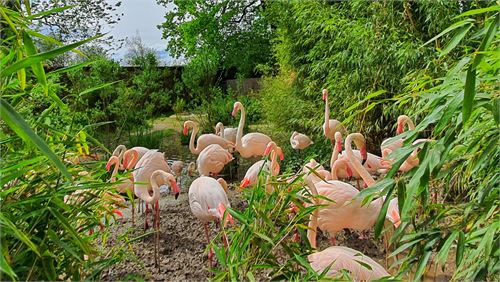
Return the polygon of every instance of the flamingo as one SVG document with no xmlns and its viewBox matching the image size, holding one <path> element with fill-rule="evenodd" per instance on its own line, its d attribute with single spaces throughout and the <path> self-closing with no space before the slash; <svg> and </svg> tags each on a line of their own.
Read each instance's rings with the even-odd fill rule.
<svg viewBox="0 0 500 282">
<path fill-rule="evenodd" d="M 241 113 L 239 124 L 237 131 L 236 142 L 236 150 L 240 153 L 241 157 L 245 158 L 249 158 L 255 156 L 263 156 L 266 149 L 268 143 L 272 141 L 270 137 L 264 134 L 256 132 L 252 133 L 248 133 L 243 137 L 243 130 L 245 122 L 246 114 L 244 107 L 240 102 L 235 102 L 233 108 L 232 115 L 234 118 L 240 109 Z"/>
<path fill-rule="evenodd" d="M 302 150 L 315 143 L 306 135 L 295 131 L 294 131 L 290 139 L 290 141 L 292 148 L 298 150 Z"/>
<path fill-rule="evenodd" d="M 314 159 L 310 159 L 310 161 L 303 166 L 302 172 L 306 174 L 306 177 L 314 183 L 316 183 L 323 180 L 331 180 L 331 176 L 329 172 L 321 165 Z M 313 168 L 316 173 L 316 174 L 311 172 Z"/>
<path fill-rule="evenodd" d="M 216 130 L 215 134 L 233 143 L 236 143 L 236 140 L 237 128 L 229 128 L 227 127 L 225 128 L 222 122 L 218 122 L 216 126 Z"/>
<path fill-rule="evenodd" d="M 327 89 L 323 89 L 322 93 L 323 95 L 323 100 L 325 103 L 325 113 L 323 126 L 323 130 L 325 137 L 331 141 L 332 145 L 333 145 L 334 136 L 335 132 L 345 132 L 345 129 L 343 125 L 338 120 L 329 118 L 330 112 L 329 104 L 328 102 L 328 98 L 329 94 Z"/>
<path fill-rule="evenodd" d="M 275 176 L 279 174 L 280 169 L 279 165 L 276 160 L 279 154 L 280 160 L 284 160 L 284 155 L 280 147 L 275 144 L 277 143 L 270 141 L 266 147 L 265 154 L 268 155 L 271 151 L 271 160 L 262 160 L 258 161 L 251 166 L 247 171 L 243 179 L 240 184 L 241 188 L 247 187 L 256 183 L 258 179 L 258 176 L 261 170 L 271 172 L 271 175 Z"/>
<path fill-rule="evenodd" d="M 177 160 L 178 161 L 173 161 L 170 167 L 172 168 L 170 169 L 174 172 L 177 177 L 181 175 L 184 166 L 184 162 Z"/>
<path fill-rule="evenodd" d="M 119 168 L 120 170 L 124 170 L 123 163 L 122 165 L 123 157 L 123 156 L 126 150 L 127 150 L 125 145 L 118 145 L 115 149 L 112 154 L 112 156 L 115 156 L 119 158 Z"/>
<path fill-rule="evenodd" d="M 193 177 L 195 172 L 196 172 L 196 166 L 195 162 L 191 162 L 188 164 L 187 173 L 189 177 Z"/>
<path fill-rule="evenodd" d="M 368 281 L 382 278 L 390 275 L 382 266 L 367 256 L 351 248 L 340 246 L 330 246 L 330 247 L 320 252 L 316 252 L 308 256 L 308 260 L 315 271 L 321 273 L 329 267 L 329 269 L 326 275 L 329 277 L 334 277 L 340 274 L 340 270 L 344 269 L 350 272 L 351 277 L 356 281 Z M 311 215 L 308 227 L 307 236 L 312 248 L 316 249 L 317 245 L 316 242 L 318 222 L 318 218 L 320 218 L 320 210 L 316 208 Z M 314 195 L 318 195 L 319 194 L 313 183 L 306 179 Z M 316 205 L 320 204 L 318 198 L 313 198 Z M 370 267 L 368 268 L 363 266 L 361 263 Z M 336 217 L 332 220 L 335 221 Z"/>
<path fill-rule="evenodd" d="M 114 167 L 111 177 L 111 183 L 116 182 L 116 177 L 118 170 L 121 165 L 120 166 L 120 161 L 118 156 L 111 156 L 106 165 L 106 170 L 109 172 L 110 169 L 113 165 Z M 116 188 L 117 192 L 121 194 L 122 193 L 133 192 L 133 178 L 131 177 L 129 178 L 128 178 L 120 184 L 116 186 Z"/>
<path fill-rule="evenodd" d="M 197 134 L 199 130 L 198 124 L 193 121 L 185 121 L 183 128 L 183 134 L 187 136 L 189 131 L 189 128 L 193 128 L 190 139 L 189 144 L 189 149 L 191 153 L 197 155 L 210 144 L 217 144 L 226 149 L 230 149 L 234 148 L 234 143 L 231 142 L 221 137 L 214 134 L 203 134 L 198 137 L 197 141 L 197 145 L 195 148 L 194 142 Z"/>
<path fill-rule="evenodd" d="M 196 163 L 199 174 L 205 176 L 217 175 L 224 167 L 229 162 L 234 159 L 232 154 L 218 144 L 211 144 L 204 148 L 198 156 Z"/>
<path fill-rule="evenodd" d="M 396 150 L 402 147 L 403 146 L 404 138 L 388 138 L 390 139 L 385 139 L 382 143 L 380 147 L 381 148 L 382 158 L 385 158 L 391 152 Z M 415 126 L 412 120 L 408 116 L 404 115 L 400 115 L 397 119 L 397 124 L 396 135 L 398 135 L 404 132 L 404 128 L 406 124 L 407 125 L 409 130 L 414 130 Z"/>
<path fill-rule="evenodd" d="M 147 148 L 143 147 L 134 147 L 124 152 L 123 157 L 123 167 L 126 169 L 133 169 L 136 163 L 149 151 L 151 151 Z"/>
<path fill-rule="evenodd" d="M 319 209 L 317 218 L 320 229 L 326 231 L 330 234 L 333 244 L 336 244 L 335 234 L 345 228 L 355 229 L 360 231 L 370 229 L 375 223 L 384 201 L 383 197 L 374 200 L 366 205 L 362 206 L 362 199 L 356 199 L 359 192 L 355 187 L 347 183 L 336 180 L 320 181 L 315 183 L 306 177 L 306 181 L 311 191 L 326 198 L 319 200 L 320 204 L 326 206 Z M 393 215 L 400 212 L 387 209 L 390 216 L 386 216 L 394 225 L 399 225 L 399 217 L 395 219 Z M 391 206 L 397 208 L 397 204 Z M 325 200 L 330 198 L 332 201 Z M 396 198 L 391 201 L 397 201 Z"/>
<path fill-rule="evenodd" d="M 171 170 L 164 158 L 164 154 L 155 150 L 149 150 L 135 165 L 135 170 L 133 171 L 134 185 L 134 194 L 140 199 L 146 202 L 145 219 L 145 229 L 149 228 L 148 227 L 147 214 L 148 216 L 148 201 L 154 200 L 149 197 L 149 193 L 152 189 L 152 185 L 150 181 L 150 178 L 153 172 L 157 170 L 161 170 L 171 174 Z M 173 187 L 173 190 L 178 190 L 177 184 Z M 132 165 L 135 160 L 134 158 L 128 166 Z M 179 190 L 176 195 L 176 199 L 180 190 Z"/>
<path fill-rule="evenodd" d="M 200 176 L 191 183 L 188 194 L 190 208 L 195 217 L 202 222 L 204 226 L 207 243 L 210 244 L 210 238 L 208 228 L 208 222 L 215 221 L 217 225 L 222 220 L 227 207 L 231 207 L 226 193 L 227 187 L 227 183 L 221 178 L 216 180 L 210 177 Z M 213 252 L 211 248 L 208 255 L 210 266 L 212 265 Z M 226 222 L 234 223 L 231 215 L 227 213 L 226 218 Z M 227 238 L 224 237 L 224 243 L 227 247 Z"/>
<path fill-rule="evenodd" d="M 143 187 L 138 187 L 137 183 L 134 190 L 137 197 L 154 206 L 155 213 L 153 225 L 155 229 L 155 266 L 158 266 L 158 255 L 159 233 L 160 224 L 159 209 L 159 202 L 160 194 L 159 183 L 164 184 L 170 184 L 176 200 L 180 192 L 180 190 L 176 182 L 175 178 L 172 174 L 167 172 L 160 169 L 158 169 L 151 172 L 149 178 L 149 185 L 153 191 L 153 195 L 151 196 L 148 190 Z M 146 163 L 144 168 L 140 168 L 143 174 L 149 174 L 145 172 L 150 170 L 150 166 L 154 166 L 154 164 Z M 142 177 L 146 175 L 140 175 L 137 180 L 139 181 L 143 181 Z M 147 223 L 147 216 L 146 221 Z"/>
</svg>

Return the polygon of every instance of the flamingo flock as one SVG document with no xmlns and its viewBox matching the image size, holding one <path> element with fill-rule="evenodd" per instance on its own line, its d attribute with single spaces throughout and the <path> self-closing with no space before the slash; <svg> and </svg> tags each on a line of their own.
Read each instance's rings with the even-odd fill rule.
<svg viewBox="0 0 500 282">
<path fill-rule="evenodd" d="M 410 118 L 404 115 L 398 118 L 396 137 L 384 141 L 381 146 L 382 157 L 367 152 L 365 137 L 359 133 L 347 134 L 347 130 L 341 122 L 330 118 L 328 91 L 324 89 L 322 95 L 325 106 L 324 122 L 322 126 L 324 135 L 332 143 L 332 153 L 329 172 L 312 158 L 302 169 L 304 187 L 313 195 L 319 195 L 323 197 L 314 197 L 314 204 L 320 206 L 310 216 L 307 238 L 312 248 L 316 249 L 316 231 L 318 227 L 330 236 L 332 246 L 322 251 L 317 251 L 307 257 L 313 269 L 320 273 L 329 267 L 328 276 L 334 277 L 343 269 L 349 271 L 354 280 L 371 280 L 391 276 L 385 269 L 372 259 L 353 249 L 343 246 L 337 246 L 336 234 L 345 228 L 361 231 L 369 230 L 373 227 L 385 200 L 390 202 L 385 217 L 397 228 L 400 222 L 397 198 L 387 199 L 380 197 L 364 205 L 357 196 L 362 189 L 359 184 L 357 188 L 345 181 L 354 178 L 362 181 L 364 188 L 373 186 L 376 182 L 372 176 L 391 168 L 394 160 L 389 158 L 392 152 L 403 146 L 404 139 L 398 136 L 407 124 L 410 130 L 415 127 Z M 233 154 L 237 152 L 241 158 L 265 157 L 251 165 L 240 184 L 240 188 L 248 188 L 258 182 L 259 176 L 262 172 L 267 172 L 267 178 L 264 186 L 268 192 L 272 192 L 273 187 L 269 183 L 270 176 L 277 176 L 281 170 L 278 160 L 283 161 L 284 157 L 282 148 L 267 135 L 259 132 L 244 133 L 246 114 L 243 104 L 235 101 L 231 115 L 235 118 L 240 111 L 238 128 L 225 128 L 221 122 L 216 125 L 216 134 L 203 134 L 196 138 L 199 128 L 197 123 L 189 120 L 184 122 L 183 134 L 188 135 L 190 129 L 189 149 L 192 154 L 197 155 L 197 162 L 189 164 L 187 174 L 192 177 L 196 169 L 200 175 L 190 185 L 188 195 L 189 205 L 193 215 L 203 224 L 207 241 L 210 245 L 210 235 L 208 223 L 212 221 L 221 227 L 228 223 L 233 223 L 233 219 L 226 209 L 230 207 L 227 182 L 219 176 L 225 166 L 234 159 Z M 142 147 L 134 147 L 128 150 L 121 144 L 115 150 L 105 166 L 108 171 L 114 167 L 110 182 L 116 182 L 118 170 L 132 170 L 131 175 L 115 186 L 119 193 L 130 192 L 146 203 L 145 230 L 149 227 L 147 219 L 148 205 L 153 207 L 154 217 L 153 226 L 158 233 L 160 228 L 159 211 L 160 185 L 168 185 L 176 199 L 181 191 L 176 179 L 181 176 L 184 164 L 180 161 L 167 163 L 164 153 Z M 298 150 L 303 150 L 315 143 L 307 135 L 293 131 L 290 141 L 291 148 Z M 401 166 L 400 171 L 406 171 L 418 165 L 418 153 L 416 149 Z M 213 265 L 213 251 L 209 249 L 208 256 L 209 265 Z M 158 235 L 155 235 L 155 262 L 158 262 L 157 253 Z M 223 243 L 227 247 L 227 238 L 223 238 Z M 426 138 L 415 142 L 427 142 Z M 353 142 L 357 149 L 352 148 Z"/>
</svg>

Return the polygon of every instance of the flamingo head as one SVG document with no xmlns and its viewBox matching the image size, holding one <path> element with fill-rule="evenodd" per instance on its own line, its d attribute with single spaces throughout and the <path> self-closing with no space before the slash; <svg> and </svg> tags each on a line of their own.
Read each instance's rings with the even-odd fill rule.
<svg viewBox="0 0 500 282">
<path fill-rule="evenodd" d="M 284 158 L 284 154 L 282 150 L 281 149 L 280 147 L 279 149 L 279 157 L 281 161 L 283 161 L 285 157 Z"/>
<path fill-rule="evenodd" d="M 398 206 L 398 202 L 397 198 L 395 198 L 390 201 L 389 206 L 387 212 L 386 218 L 393 223 L 393 224 L 397 229 L 401 223 L 401 221 Z"/>
<path fill-rule="evenodd" d="M 400 117 L 398 117 L 397 124 L 396 134 L 398 135 L 402 133 L 403 133 L 404 127 L 404 119 Z"/>
<path fill-rule="evenodd" d="M 221 219 L 225 216 L 223 215 L 226 214 L 226 217 L 224 224 L 224 228 L 226 226 L 228 222 L 232 225 L 234 225 L 234 220 L 230 213 L 228 212 L 226 213 L 226 208 L 223 203 L 219 203 L 218 209 Z"/>
<path fill-rule="evenodd" d="M 275 142 L 272 141 L 268 143 L 264 152 L 264 155 L 268 155 L 273 149 L 277 149 L 275 148 L 277 147 Z"/>
<path fill-rule="evenodd" d="M 239 108 L 238 106 L 238 102 L 235 102 L 234 107 L 233 105 L 233 109 L 231 114 L 234 118 L 235 117 L 237 113 Z"/>
<path fill-rule="evenodd" d="M 180 193 L 180 189 L 174 177 L 171 178 L 173 179 L 169 179 L 169 182 L 172 189 L 172 191 L 174 194 L 174 198 L 177 200 Z"/>
<path fill-rule="evenodd" d="M 245 177 L 241 182 L 240 185 L 241 188 L 243 188 L 247 187 L 250 183 L 250 179 Z"/>
<path fill-rule="evenodd" d="M 111 156 L 108 161 L 106 165 L 106 171 L 109 171 L 113 164 L 119 163 L 119 158 L 116 156 Z"/>
<path fill-rule="evenodd" d="M 362 159 L 362 165 L 364 165 L 366 163 L 367 159 L 367 152 L 366 147 L 367 146 L 363 145 L 360 150 L 361 155 Z"/>
<path fill-rule="evenodd" d="M 185 124 L 184 123 L 183 130 L 183 135 L 187 136 L 188 134 L 189 129 L 187 125 Z"/>
<path fill-rule="evenodd" d="M 322 93 L 322 97 L 323 101 L 326 101 L 328 97 L 328 91 L 327 89 L 323 89 Z"/>
</svg>

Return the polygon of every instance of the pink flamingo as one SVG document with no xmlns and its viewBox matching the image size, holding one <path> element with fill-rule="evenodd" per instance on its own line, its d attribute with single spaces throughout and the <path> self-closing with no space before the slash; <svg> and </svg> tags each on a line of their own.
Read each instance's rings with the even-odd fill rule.
<svg viewBox="0 0 500 282">
<path fill-rule="evenodd" d="M 233 143 L 236 143 L 236 140 L 237 128 L 229 128 L 227 127 L 225 128 L 222 122 L 218 122 L 216 126 L 216 130 L 215 134 Z"/>
<path fill-rule="evenodd" d="M 111 177 L 111 181 L 112 183 L 116 182 L 116 177 L 118 170 L 121 165 L 120 166 L 120 161 L 118 156 L 111 156 L 106 165 L 106 170 L 109 172 L 110 169 L 113 165 L 114 167 Z M 122 193 L 133 192 L 133 178 L 131 177 L 124 180 L 121 184 L 115 186 L 118 193 Z"/>
<path fill-rule="evenodd" d="M 244 107 L 240 102 L 235 102 L 233 108 L 232 115 L 234 118 L 240 109 L 241 113 L 239 124 L 237 131 L 236 142 L 236 150 L 240 153 L 241 157 L 245 158 L 249 158 L 255 156 L 263 156 L 266 149 L 268 143 L 272 141 L 270 137 L 264 134 L 256 132 L 252 133 L 248 133 L 243 137 L 243 130 L 245 122 L 246 114 Z"/>
<path fill-rule="evenodd" d="M 134 185 L 134 192 L 137 197 L 142 200 L 146 201 L 145 218 L 145 229 L 149 228 L 147 219 L 148 211 L 148 201 L 145 200 L 144 197 L 149 195 L 149 191 L 153 190 L 150 182 L 150 178 L 153 172 L 157 170 L 161 170 L 171 174 L 171 170 L 164 158 L 164 154 L 155 150 L 149 150 L 135 165 L 135 170 L 133 171 Z M 177 198 L 179 191 L 176 183 L 176 187 L 172 187 L 175 192 L 177 192 L 176 197 Z M 131 163 L 129 163 L 129 166 L 133 165 L 135 158 L 133 158 Z M 145 197 L 150 201 L 153 199 Z"/>
<path fill-rule="evenodd" d="M 314 159 L 310 159 L 310 161 L 303 166 L 302 172 L 305 173 L 307 178 L 314 183 L 325 180 L 331 180 L 331 174 L 321 165 Z M 313 168 L 316 173 L 311 172 Z"/>
<path fill-rule="evenodd" d="M 123 167 L 126 169 L 132 169 L 136 166 L 135 165 L 150 149 L 143 147 L 134 147 L 124 152 L 123 157 Z"/>
<path fill-rule="evenodd" d="M 217 144 L 211 144 L 204 148 L 198 156 L 196 163 L 199 174 L 205 176 L 217 175 L 224 167 L 228 163 L 233 160 L 233 156 L 228 151 Z"/>
<path fill-rule="evenodd" d="M 376 155 L 369 153 L 367 153 L 365 148 L 365 152 L 363 154 L 366 154 L 366 158 L 363 162 L 363 166 L 367 169 L 369 173 L 374 174 L 378 173 L 378 170 L 387 168 L 381 162 L 382 158 Z M 335 144 L 330 163 L 331 168 L 333 168 L 333 165 L 336 160 L 345 156 L 346 150 L 342 151 L 342 134 L 339 132 L 335 132 Z M 362 156 L 362 152 L 358 150 L 354 150 L 353 152 L 356 157 L 360 160 L 362 160 Z M 358 177 L 358 174 L 354 173 L 354 177 Z M 344 163 L 343 161 L 339 163 Z"/>
<path fill-rule="evenodd" d="M 198 124 L 193 121 L 185 121 L 183 129 L 183 134 L 187 136 L 189 131 L 189 128 L 193 128 L 190 139 L 189 145 L 189 149 L 191 153 L 197 155 L 210 144 L 216 144 L 220 145 L 223 149 L 230 149 L 234 148 L 234 143 L 231 142 L 221 137 L 214 134 L 203 134 L 198 137 L 196 148 L 194 142 L 197 134 L 199 130 Z"/>
<path fill-rule="evenodd" d="M 315 143 L 306 135 L 295 131 L 294 131 L 290 139 L 290 141 L 292 148 L 298 150 L 302 150 Z"/>
<path fill-rule="evenodd" d="M 123 163 L 122 165 L 123 160 L 123 156 L 126 150 L 127 150 L 125 146 L 126 145 L 118 145 L 115 149 L 112 154 L 112 156 L 115 156 L 119 158 L 119 168 L 120 170 L 124 170 Z"/>
<path fill-rule="evenodd" d="M 416 148 L 401 165 L 398 170 L 401 172 L 406 172 L 410 170 L 419 165 L 419 161 L 418 156 L 419 148 Z M 390 169 L 394 160 L 392 159 L 387 159 L 390 154 L 392 152 L 390 148 L 385 148 L 383 151 L 383 155 L 385 155 L 385 158 L 381 159 L 381 165 L 386 167 Z M 416 145 L 422 143 L 430 141 L 432 139 L 416 139 L 412 144 L 412 145 Z"/>
<path fill-rule="evenodd" d="M 345 129 L 343 125 L 338 120 L 329 118 L 330 112 L 329 104 L 328 102 L 328 98 L 329 94 L 327 89 L 323 89 L 323 100 L 325 103 L 325 113 L 323 127 L 323 131 L 326 138 L 330 140 L 333 145 L 334 136 L 335 132 L 345 132 Z"/>
<path fill-rule="evenodd" d="M 213 221 L 218 225 L 222 220 L 227 207 L 231 207 L 226 192 L 227 188 L 227 184 L 221 177 L 217 180 L 210 177 L 201 176 L 192 182 L 189 188 L 189 193 L 188 195 L 190 208 L 195 217 L 203 223 L 208 244 L 210 244 L 210 238 L 208 228 L 208 222 Z M 211 248 L 208 255 L 210 266 L 212 265 L 213 252 Z M 227 213 L 226 218 L 226 222 L 234 223 L 231 215 Z M 224 243 L 227 247 L 227 238 L 224 237 Z"/>
<path fill-rule="evenodd" d="M 141 185 L 136 183 L 134 189 L 136 196 L 148 203 L 155 206 L 155 212 L 154 221 L 153 225 L 155 229 L 155 266 L 158 266 L 158 255 L 159 233 L 160 226 L 159 207 L 159 200 L 160 196 L 159 183 L 164 184 L 170 184 L 176 200 L 180 192 L 180 190 L 173 175 L 164 171 L 160 169 L 155 170 L 149 173 L 149 170 L 156 165 L 146 162 L 144 167 L 139 168 L 141 171 L 136 179 L 139 183 L 145 180 L 149 180 L 149 187 L 147 187 L 143 187 L 147 185 Z M 150 187 L 153 193 L 152 197 L 149 192 L 149 188 Z M 143 177 L 149 175 L 149 179 Z M 146 223 L 147 221 L 147 215 L 146 217 Z"/>
<path fill-rule="evenodd" d="M 398 149 L 402 147 L 403 146 L 404 138 L 388 138 L 390 139 L 385 139 L 382 143 L 380 147 L 381 148 L 382 158 L 385 158 L 389 153 Z M 398 135 L 404 132 L 404 128 L 406 124 L 407 125 L 409 130 L 414 130 L 415 126 L 412 120 L 408 116 L 404 115 L 400 115 L 397 119 L 397 124 L 396 135 Z"/>
<path fill-rule="evenodd" d="M 318 223 L 320 229 L 326 231 L 330 234 L 333 244 L 336 244 L 335 236 L 337 232 L 345 228 L 360 230 L 365 230 L 369 229 L 374 225 L 384 201 L 384 198 L 379 198 L 363 206 L 361 200 L 356 198 L 359 193 L 357 189 L 347 183 L 336 180 L 314 182 L 306 178 L 307 183 L 311 191 L 333 201 L 333 202 L 323 199 L 319 200 L 320 204 L 326 206 L 319 209 Z M 392 220 L 393 211 L 388 209 L 388 213 L 392 216 L 387 219 Z M 392 223 L 399 224 L 397 221 Z M 397 199 L 392 200 L 397 202 Z"/>
<path fill-rule="evenodd" d="M 260 160 L 254 163 L 247 171 L 243 179 L 240 184 L 240 187 L 243 188 L 250 186 L 256 183 L 258 179 L 258 176 L 261 170 L 267 171 L 271 173 L 271 175 L 275 176 L 279 174 L 280 167 L 276 159 L 279 154 L 280 160 L 284 160 L 284 155 L 280 147 L 277 146 L 275 142 L 271 141 L 266 147 L 264 154 L 267 155 L 271 152 L 271 160 Z"/>
<path fill-rule="evenodd" d="M 188 164 L 187 173 L 189 177 L 193 177 L 196 172 L 196 166 L 195 162 L 191 162 Z"/>
<path fill-rule="evenodd" d="M 368 281 L 382 278 L 390 275 L 382 266 L 367 256 L 351 248 L 340 246 L 330 246 L 330 247 L 320 252 L 316 252 L 308 256 L 308 260 L 315 271 L 321 273 L 328 268 L 327 277 L 334 277 L 340 274 L 340 271 L 344 269 L 350 272 L 351 277 L 356 281 Z M 308 227 L 307 236 L 313 249 L 317 248 L 316 240 L 317 234 L 318 220 L 321 216 L 319 209 L 315 209 L 311 215 Z M 309 185 L 314 195 L 318 195 L 318 192 L 313 184 L 309 180 Z M 316 205 L 320 204 L 318 198 L 313 198 Z M 336 221 L 338 218 L 332 218 L 332 221 Z M 362 265 L 362 264 L 370 266 L 368 268 Z"/>
</svg>

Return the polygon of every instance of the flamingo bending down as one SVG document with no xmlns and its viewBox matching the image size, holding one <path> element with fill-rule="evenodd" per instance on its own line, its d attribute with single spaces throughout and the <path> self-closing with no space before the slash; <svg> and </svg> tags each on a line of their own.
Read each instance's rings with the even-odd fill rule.
<svg viewBox="0 0 500 282">
<path fill-rule="evenodd" d="M 240 153 L 241 157 L 245 158 L 249 158 L 255 156 L 263 156 L 266 149 L 268 143 L 272 141 L 270 137 L 264 134 L 256 132 L 252 133 L 248 133 L 243 137 L 243 130 L 245 122 L 246 114 L 244 107 L 240 102 L 235 102 L 233 108 L 232 115 L 234 118 L 240 109 L 241 113 L 239 124 L 237 131 L 236 142 L 236 150 Z"/>
<path fill-rule="evenodd" d="M 404 138 L 388 138 L 390 139 L 385 139 L 381 144 L 380 149 L 381 147 L 382 158 L 385 158 L 389 153 L 398 149 L 402 147 L 403 146 Z M 408 116 L 404 115 L 400 115 L 397 119 L 397 123 L 396 136 L 404 132 L 404 128 L 406 124 L 407 125 L 409 130 L 414 130 L 415 126 L 412 120 Z"/>
<path fill-rule="evenodd" d="M 155 214 L 154 219 L 153 225 L 155 229 L 155 266 L 158 266 L 158 255 L 159 233 L 160 226 L 159 207 L 159 203 L 160 193 L 159 184 L 170 184 L 176 200 L 180 192 L 180 190 L 173 175 L 162 170 L 158 169 L 153 171 L 150 176 L 149 179 L 150 186 L 154 194 L 151 196 L 147 188 L 141 187 L 137 187 L 137 183 L 134 190 L 136 195 L 143 200 L 148 204 L 154 205 Z M 147 166 L 145 170 L 148 170 Z"/>
<path fill-rule="evenodd" d="M 134 147 L 124 152 L 123 159 L 123 167 L 126 169 L 133 169 L 138 161 L 147 153 L 150 149 L 143 147 Z"/>
<path fill-rule="evenodd" d="M 199 174 L 205 176 L 217 175 L 224 167 L 228 163 L 233 160 L 233 156 L 228 151 L 217 144 L 211 144 L 204 148 L 198 156 L 196 163 Z"/>
<path fill-rule="evenodd" d="M 194 142 L 197 134 L 199 130 L 198 124 L 193 121 L 185 121 L 183 128 L 183 134 L 187 136 L 189 132 L 189 128 L 193 128 L 190 139 L 189 144 L 189 149 L 191 153 L 197 155 L 210 144 L 216 144 L 220 145 L 223 149 L 230 149 L 234 148 L 234 143 L 231 142 L 221 137 L 214 134 L 203 134 L 198 137 L 196 146 L 195 148 Z"/>
<path fill-rule="evenodd" d="M 381 266 L 370 258 L 359 252 L 350 248 L 341 246 L 332 246 L 322 251 L 314 253 L 308 256 L 311 266 L 316 272 L 321 273 L 330 266 L 327 276 L 333 277 L 339 274 L 342 269 L 348 270 L 355 281 L 366 281 L 378 279 L 386 276 L 390 276 L 388 272 Z M 321 227 L 322 222 L 317 222 L 324 216 L 321 214 L 322 208 L 313 211 L 310 217 L 307 234 L 308 239 L 312 248 L 316 249 L 317 245 L 316 241 L 318 224 Z M 321 195 L 321 193 L 311 181 L 306 179 L 307 184 L 310 188 L 313 195 Z M 315 205 L 320 205 L 323 200 L 319 198 L 313 198 Z M 331 220 L 335 221 L 338 219 L 343 219 L 343 217 L 332 217 Z M 367 268 L 358 262 L 361 262 L 371 267 Z"/>
<path fill-rule="evenodd" d="M 106 171 L 110 172 L 109 171 L 112 166 L 114 166 L 114 168 L 111 177 L 111 183 L 116 182 L 116 177 L 119 167 L 121 167 L 119 157 L 117 156 L 111 156 L 106 165 Z M 122 193 L 133 192 L 133 178 L 131 177 L 129 178 L 128 178 L 120 184 L 115 186 L 118 193 Z"/>
<path fill-rule="evenodd" d="M 217 180 L 210 177 L 201 176 L 192 182 L 189 188 L 189 193 L 188 195 L 190 208 L 195 217 L 201 221 L 204 226 L 207 243 L 210 244 L 210 238 L 208 228 L 208 221 L 216 221 L 216 224 L 220 223 L 223 218 L 226 208 L 231 206 L 225 191 L 227 188 L 227 184 L 221 177 Z M 208 254 L 210 266 L 212 265 L 213 252 L 211 248 Z M 227 213 L 226 218 L 226 222 L 234 223 L 231 214 Z M 227 239 L 224 234 L 224 243 L 227 247 Z"/>
<path fill-rule="evenodd" d="M 381 162 L 382 158 L 376 155 L 369 153 L 367 153 L 365 148 L 365 152 L 363 154 L 365 154 L 363 165 L 367 170 L 370 174 L 374 174 L 378 173 L 378 170 L 388 168 Z M 335 132 L 335 145 L 333 150 L 331 159 L 330 163 L 330 167 L 333 168 L 335 160 L 345 157 L 346 151 L 342 151 L 342 134 L 339 132 Z M 353 150 L 355 155 L 359 160 L 363 159 L 362 152 L 358 150 Z M 353 176 L 357 178 L 359 175 L 354 172 Z M 341 162 L 337 165 L 343 164 L 345 162 Z M 348 168 L 343 168 L 346 170 Z"/>
<path fill-rule="evenodd" d="M 302 150 L 315 143 L 306 135 L 295 131 L 294 131 L 290 139 L 290 141 L 292 148 L 298 150 Z"/>
<path fill-rule="evenodd" d="M 153 172 L 157 170 L 161 170 L 171 174 L 171 170 L 164 158 L 164 154 L 155 150 L 149 150 L 135 165 L 135 170 L 133 171 L 134 185 L 134 192 L 137 197 L 142 200 L 146 201 L 145 220 L 145 229 L 149 228 L 147 219 L 148 211 L 148 201 L 152 201 L 154 199 L 149 198 L 149 193 L 152 189 L 150 178 Z M 177 184 L 172 189 L 177 192 L 176 199 L 179 192 Z M 132 165 L 136 158 L 133 158 L 131 163 L 128 165 Z M 148 200 L 147 202 L 145 198 Z"/>
<path fill-rule="evenodd" d="M 119 168 L 120 170 L 124 170 L 123 163 L 122 165 L 123 160 L 123 156 L 126 150 L 127 150 L 125 145 L 118 145 L 115 149 L 112 154 L 112 156 L 115 156 L 119 158 Z"/>
<path fill-rule="evenodd" d="M 216 128 L 215 134 L 233 143 L 236 143 L 236 140 L 237 128 L 229 128 L 227 127 L 225 128 L 222 122 L 217 123 L 215 130 Z"/>
<path fill-rule="evenodd" d="M 243 179 L 240 184 L 240 187 L 243 188 L 250 186 L 256 183 L 258 179 L 258 176 L 261 170 L 265 171 L 270 172 L 271 175 L 275 176 L 279 174 L 280 167 L 276 159 L 279 154 L 280 160 L 284 160 L 284 156 L 281 148 L 276 145 L 276 143 L 271 141 L 267 146 L 265 152 L 266 155 L 271 154 L 270 160 L 260 160 L 253 164 L 247 171 Z"/>
<path fill-rule="evenodd" d="M 325 170 L 323 166 L 318 163 L 315 159 L 311 159 L 308 163 L 305 164 L 302 170 L 303 173 L 305 173 L 307 178 L 314 183 L 325 180 L 331 180 L 331 176 L 329 172 Z M 316 173 L 316 174 L 312 172 L 313 168 Z"/>
<path fill-rule="evenodd" d="M 323 130 L 325 137 L 331 141 L 331 142 L 333 146 L 334 136 L 335 132 L 344 132 L 346 131 L 342 123 L 335 119 L 331 119 L 329 118 L 330 112 L 329 104 L 328 102 L 328 98 L 329 94 L 327 89 L 323 89 L 323 100 L 325 103 L 325 113 L 323 126 Z"/>
<path fill-rule="evenodd" d="M 418 156 L 419 148 L 416 148 L 401 165 L 398 170 L 401 172 L 406 172 L 410 170 L 419 165 L 419 161 Z M 386 157 L 381 160 L 381 165 L 385 166 L 385 167 L 389 168 L 391 167 L 394 160 L 392 159 L 387 159 L 390 154 L 392 152 L 390 148 L 385 148 L 382 153 Z M 416 139 L 412 144 L 412 145 L 416 145 L 422 143 L 430 141 L 430 139 Z"/>
</svg>

